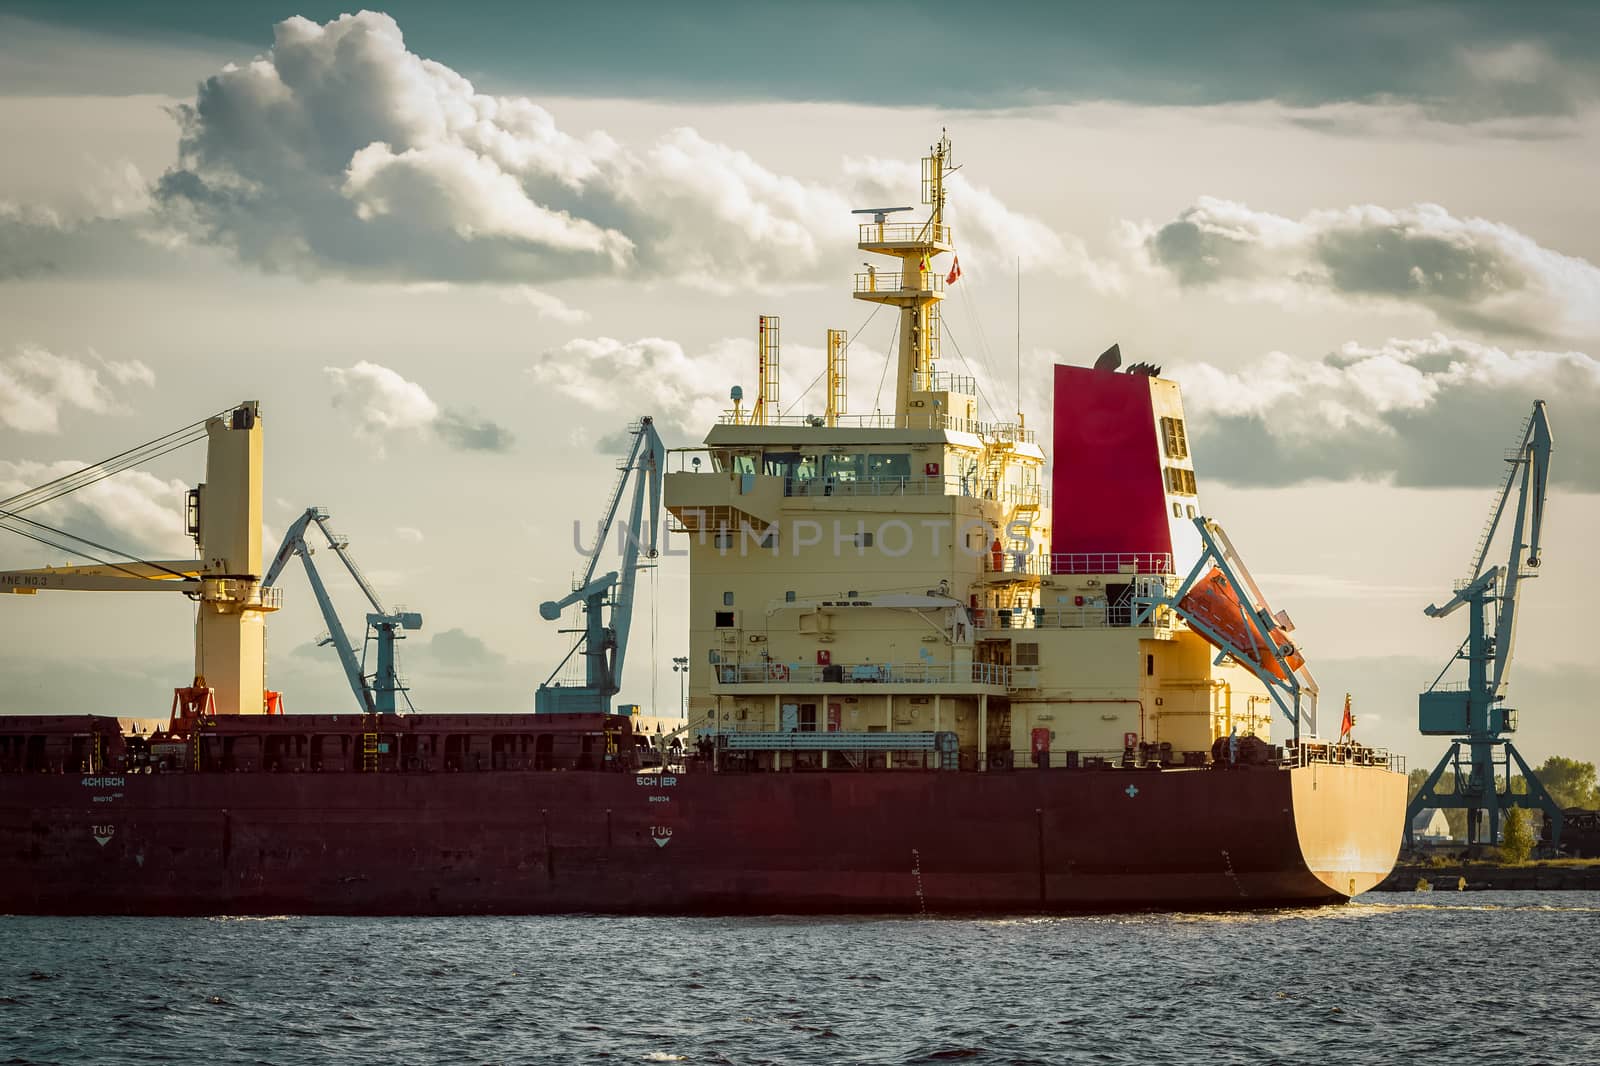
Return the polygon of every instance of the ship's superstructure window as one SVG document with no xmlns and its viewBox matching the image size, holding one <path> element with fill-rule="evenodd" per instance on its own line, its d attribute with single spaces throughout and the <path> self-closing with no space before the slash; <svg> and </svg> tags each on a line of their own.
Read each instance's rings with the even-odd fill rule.
<svg viewBox="0 0 1600 1066">
<path fill-rule="evenodd" d="M 1146 670 L 1147 676 L 1154 676 L 1154 658 L 1153 654 L 1147 654 L 1146 659 Z"/>
<path fill-rule="evenodd" d="M 803 703 L 799 705 L 798 726 L 800 732 L 817 732 L 817 705 L 813 703 Z"/>
<path fill-rule="evenodd" d="M 784 596 L 785 603 L 792 603 L 796 601 L 796 594 L 795 590 L 786 590 Z"/>
<path fill-rule="evenodd" d="M 726 606 L 734 606 L 734 592 L 730 591 L 725 591 L 723 594 L 723 604 Z"/>
<path fill-rule="evenodd" d="M 1184 468 L 1168 466 L 1164 469 L 1168 491 L 1173 494 L 1193 496 L 1197 494 L 1195 475 L 1193 471 Z"/>
<path fill-rule="evenodd" d="M 1174 518 L 1182 518 L 1182 504 L 1175 502 L 1172 505 L 1172 513 Z"/>
<path fill-rule="evenodd" d="M 1189 456 L 1185 427 L 1182 419 L 1170 417 L 1161 417 L 1160 424 L 1166 457 L 1174 459 L 1183 459 Z"/>
<path fill-rule="evenodd" d="M 824 459 L 824 476 L 830 480 L 842 482 L 853 482 L 861 479 L 864 471 L 865 456 L 857 454 L 841 454 L 828 455 Z"/>
<path fill-rule="evenodd" d="M 733 456 L 732 469 L 735 474 L 756 474 L 756 456 L 752 454 L 737 454 Z"/>
<path fill-rule="evenodd" d="M 898 479 L 910 478 L 910 453 L 873 453 L 868 456 L 868 476 L 875 480 Z"/>
<path fill-rule="evenodd" d="M 1015 666 L 1039 666 L 1039 644 L 1032 642 L 1020 642 L 1015 645 Z"/>
<path fill-rule="evenodd" d="M 732 611 L 719 611 L 715 613 L 715 628 L 733 628 L 735 624 L 735 613 Z"/>
<path fill-rule="evenodd" d="M 725 551 L 734 547 L 736 543 L 737 534 L 731 530 L 719 529 L 713 534 L 713 544 L 717 549 Z"/>
<path fill-rule="evenodd" d="M 794 452 L 767 452 L 764 457 L 763 472 L 769 476 L 784 477 L 786 487 L 786 494 L 793 495 L 797 489 L 803 490 L 805 485 L 818 476 L 818 461 L 816 455 L 807 455 Z"/>
</svg>

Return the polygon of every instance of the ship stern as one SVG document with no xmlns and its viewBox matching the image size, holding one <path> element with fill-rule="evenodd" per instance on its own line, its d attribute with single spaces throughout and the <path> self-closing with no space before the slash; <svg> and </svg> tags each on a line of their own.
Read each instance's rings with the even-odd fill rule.
<svg viewBox="0 0 1600 1066">
<path fill-rule="evenodd" d="M 1372 889 L 1390 872 L 1398 856 L 1403 832 L 1407 777 L 1384 766 L 1314 763 L 1290 769 L 1294 820 L 1302 858 L 1308 870 L 1338 895 L 1348 898 Z"/>
</svg>

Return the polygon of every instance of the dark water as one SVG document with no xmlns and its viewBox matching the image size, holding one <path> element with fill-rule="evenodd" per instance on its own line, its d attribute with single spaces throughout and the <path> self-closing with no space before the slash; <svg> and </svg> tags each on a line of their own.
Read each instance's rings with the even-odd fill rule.
<svg viewBox="0 0 1600 1066">
<path fill-rule="evenodd" d="M 1370 897 L 1345 907 L 1238 915 L 1136 915 L 1002 920 L 485 918 L 481 919 L 0 919 L 0 1063 L 238 1062 L 684 1063 L 1002 1063 L 1347 1062 L 1600 1063 L 1600 893 L 1476 893 Z"/>
</svg>

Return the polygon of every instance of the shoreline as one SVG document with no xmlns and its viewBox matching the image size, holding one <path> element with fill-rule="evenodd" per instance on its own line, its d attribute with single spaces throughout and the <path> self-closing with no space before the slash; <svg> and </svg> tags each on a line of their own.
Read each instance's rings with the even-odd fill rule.
<svg viewBox="0 0 1600 1066">
<path fill-rule="evenodd" d="M 1535 861 L 1514 865 L 1486 862 L 1461 862 L 1439 866 L 1411 863 L 1398 864 L 1372 891 L 1378 892 L 1449 891 L 1552 891 L 1600 891 L 1600 862 L 1557 861 Z"/>
</svg>

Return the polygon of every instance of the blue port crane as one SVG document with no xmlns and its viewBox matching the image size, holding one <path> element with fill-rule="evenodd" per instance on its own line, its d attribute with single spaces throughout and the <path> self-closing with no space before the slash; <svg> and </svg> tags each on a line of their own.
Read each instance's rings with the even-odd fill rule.
<svg viewBox="0 0 1600 1066">
<path fill-rule="evenodd" d="M 1412 824 L 1418 812 L 1434 808 L 1467 809 L 1467 845 L 1478 844 L 1479 812 L 1488 812 L 1488 844 L 1499 841 L 1501 813 L 1513 807 L 1545 811 L 1550 820 L 1550 842 L 1559 846 L 1562 812 L 1508 738 L 1517 726 L 1517 711 L 1505 705 L 1522 585 L 1541 566 L 1541 536 L 1552 442 L 1544 401 L 1536 401 L 1520 432 L 1520 442 L 1505 456 L 1509 468 L 1473 554 L 1471 570 L 1442 606 L 1428 605 L 1426 615 L 1441 619 L 1467 607 L 1470 630 L 1453 657 L 1419 701 L 1419 730 L 1426 736 L 1453 736 L 1451 745 L 1408 807 L 1405 826 L 1406 846 L 1412 845 Z M 1510 546 L 1506 565 L 1486 565 L 1488 555 L 1515 488 L 1517 506 L 1506 530 Z M 1441 680 L 1457 660 L 1467 662 L 1467 681 L 1446 683 Z M 1510 770 L 1513 759 L 1527 785 L 1526 793 L 1510 792 Z M 1455 792 L 1441 793 L 1436 789 L 1447 767 L 1455 771 Z M 1496 770 L 1503 771 L 1504 792 L 1498 791 Z"/>
<path fill-rule="evenodd" d="M 638 572 L 642 567 L 641 558 L 656 559 L 665 457 L 665 449 L 650 416 L 645 416 L 628 428 L 632 439 L 627 455 L 618 464 L 619 473 L 582 574 L 568 596 L 540 604 L 542 618 L 557 621 L 567 608 L 580 603 L 585 622 L 577 641 L 536 692 L 535 709 L 538 713 L 610 713 L 612 697 L 620 690 Z M 619 569 L 596 576 L 599 562 L 616 527 L 618 512 L 631 480 L 634 492 L 620 534 L 622 559 Z M 556 678 L 579 651 L 584 655 L 585 669 L 583 685 L 562 685 Z"/>
<path fill-rule="evenodd" d="M 422 628 L 422 616 L 419 612 L 387 610 L 348 551 L 348 540 L 330 529 L 328 512 L 319 507 L 310 507 L 291 525 L 262 583 L 263 589 L 273 587 L 290 558 L 300 557 L 329 633 L 318 645 L 333 644 L 362 713 L 396 714 L 398 695 L 411 707 L 409 692 L 397 673 L 395 643 L 407 632 Z M 306 538 L 312 526 L 320 530 L 329 547 L 337 555 L 373 609 L 366 616 L 366 639 L 359 660 L 312 558 L 314 549 Z M 377 648 L 375 670 L 369 675 L 365 666 L 368 649 L 375 643 Z"/>
</svg>

